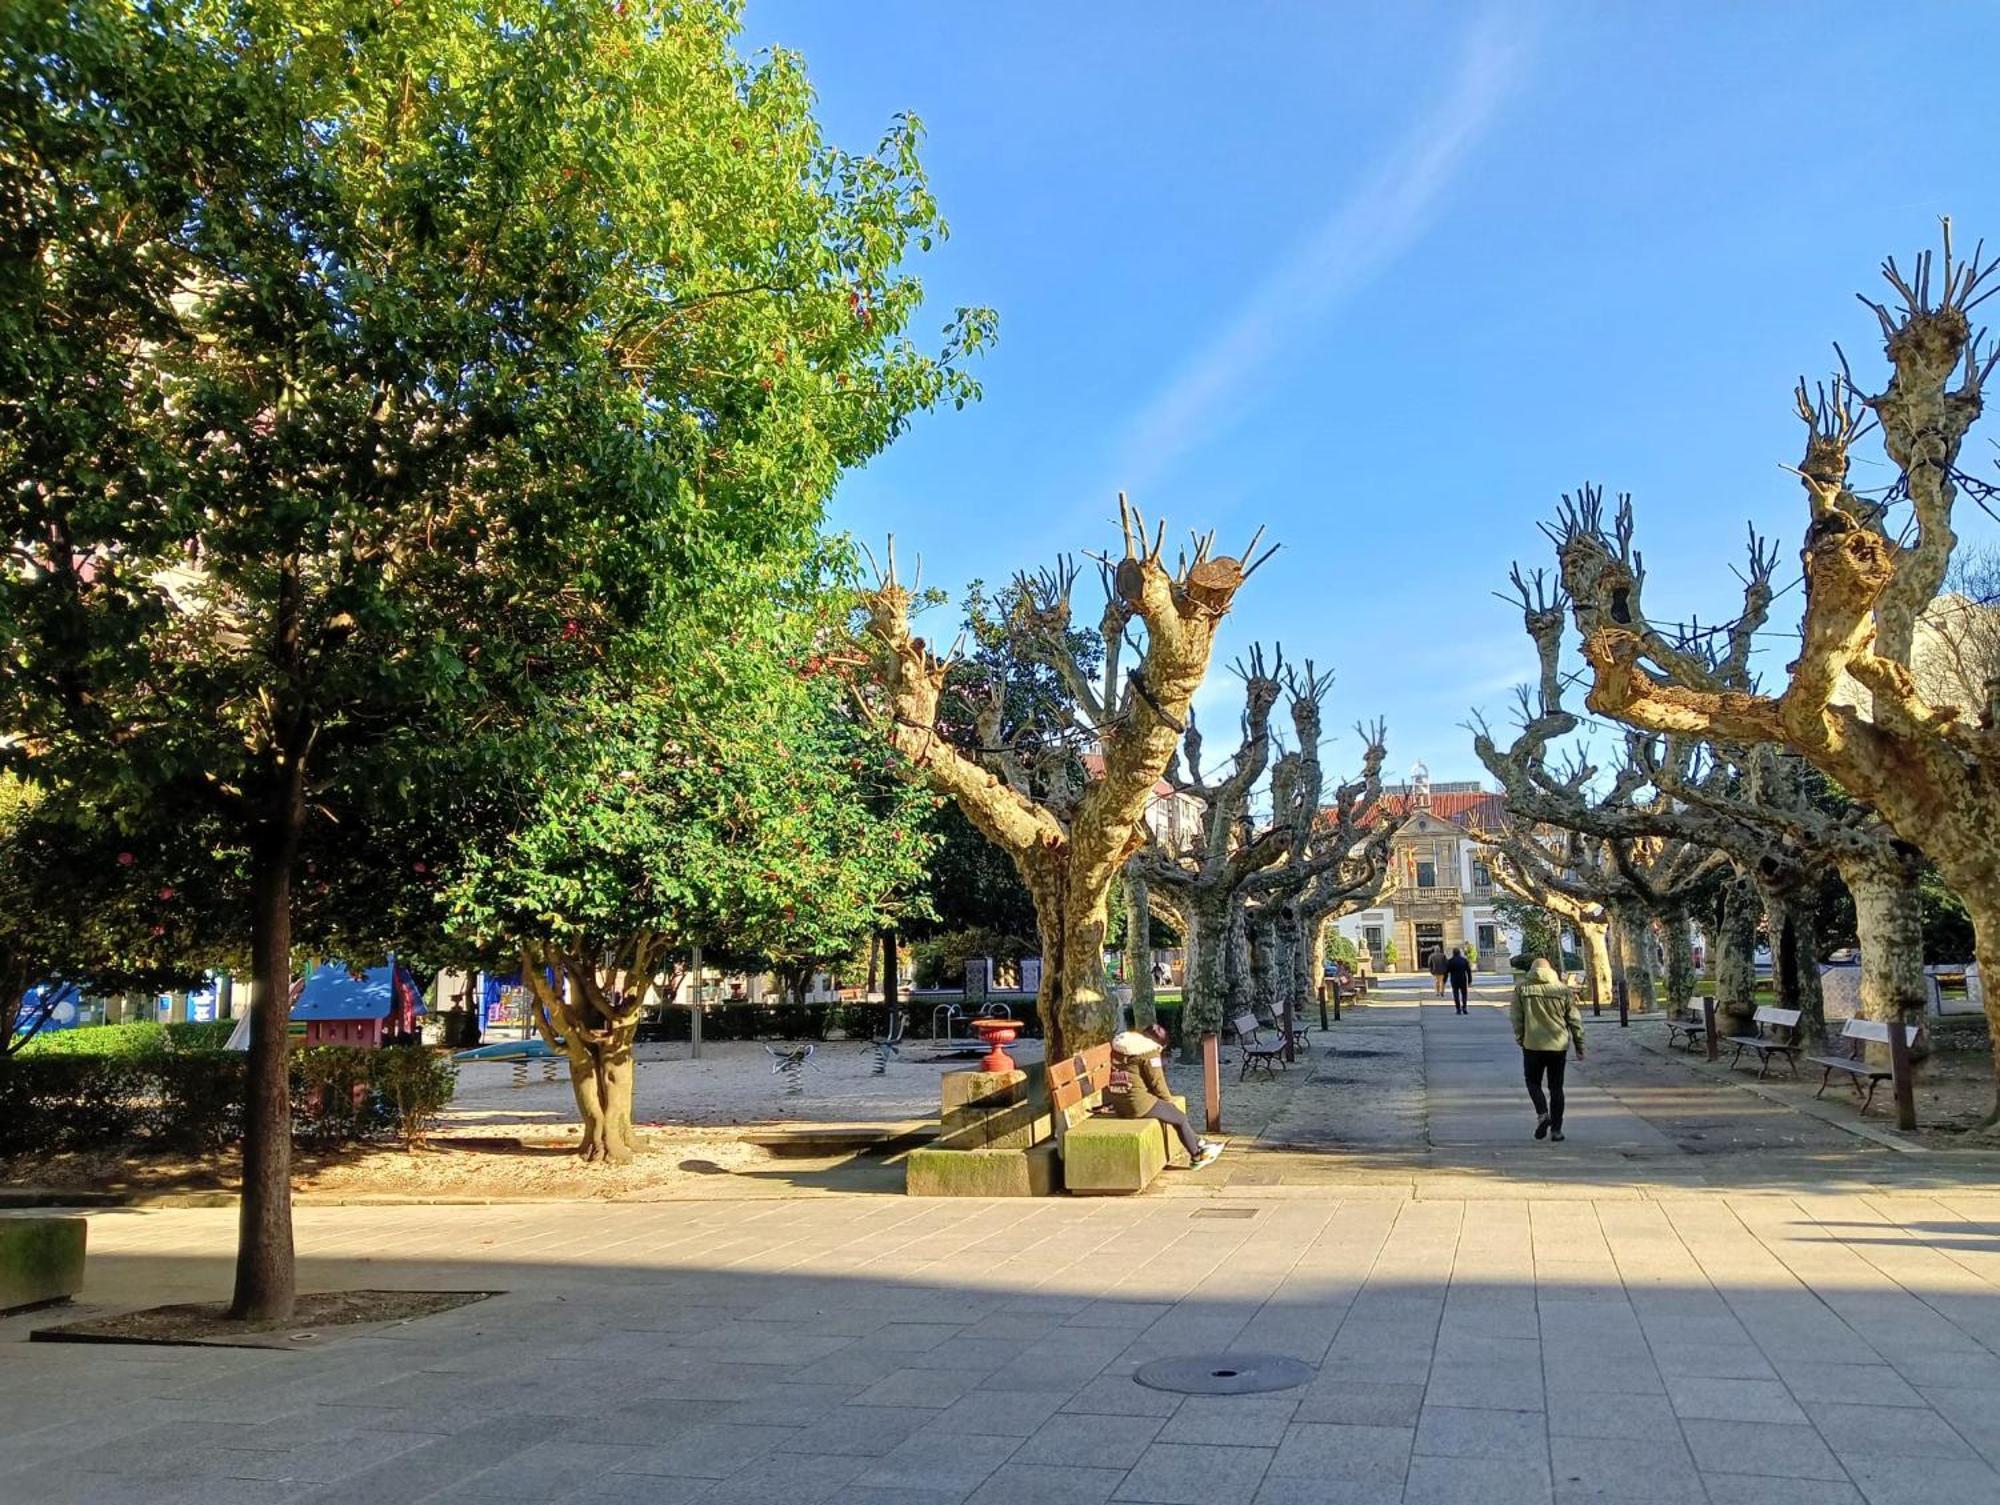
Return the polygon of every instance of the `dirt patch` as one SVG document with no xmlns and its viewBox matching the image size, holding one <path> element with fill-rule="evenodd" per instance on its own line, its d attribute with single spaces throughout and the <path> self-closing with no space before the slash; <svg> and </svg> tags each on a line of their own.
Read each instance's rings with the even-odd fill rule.
<svg viewBox="0 0 2000 1505">
<path fill-rule="evenodd" d="M 293 1315 L 279 1322 L 242 1322 L 229 1319 L 226 1303 L 192 1303 L 168 1305 L 88 1319 L 33 1331 L 30 1341 L 270 1348 L 292 1350 L 324 1347 L 329 1340 L 372 1328 L 406 1323 L 480 1301 L 499 1293 L 490 1291 L 423 1292 L 380 1290 L 354 1290 L 300 1294 Z"/>
<path fill-rule="evenodd" d="M 574 1125 L 549 1125 L 510 1136 L 488 1132 L 434 1135 L 427 1148 L 410 1152 L 397 1145 L 367 1145 L 335 1150 L 299 1150 L 294 1157 L 294 1189 L 303 1199 L 481 1200 L 558 1199 L 640 1200 L 714 1194 L 725 1184 L 751 1195 L 779 1190 L 784 1177 L 826 1172 L 862 1157 L 851 1153 L 782 1161 L 740 1137 L 741 1131 L 701 1127 L 640 1129 L 638 1154 L 628 1166 L 583 1165 L 576 1156 L 581 1131 Z M 147 1154 L 123 1146 L 95 1151 L 19 1157 L 0 1165 L 0 1185 L 37 1191 L 146 1196 L 238 1191 L 241 1159 L 233 1150 L 210 1156 Z"/>
</svg>

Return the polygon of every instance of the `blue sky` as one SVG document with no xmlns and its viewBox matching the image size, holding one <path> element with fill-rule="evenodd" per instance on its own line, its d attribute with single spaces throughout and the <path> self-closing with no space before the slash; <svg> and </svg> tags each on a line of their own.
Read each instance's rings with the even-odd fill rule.
<svg viewBox="0 0 2000 1505">
<path fill-rule="evenodd" d="M 1881 370 L 1874 321 L 1853 293 L 1876 295 L 1878 261 L 1936 244 L 1938 214 L 1951 213 L 1961 242 L 2000 240 L 1999 8 L 1988 5 L 1379 5 L 749 0 L 744 44 L 802 51 L 834 139 L 864 147 L 899 109 L 925 119 L 928 170 L 954 234 L 922 268 L 935 325 L 960 304 L 992 304 L 1002 321 L 977 407 L 930 416 L 838 492 L 833 524 L 925 556 L 925 579 L 956 588 L 1114 539 L 1117 489 L 1177 530 L 1215 527 L 1234 549 L 1261 523 L 1285 547 L 1239 598 L 1200 705 L 1216 729 L 1234 723 L 1225 663 L 1256 638 L 1333 669 L 1331 772 L 1353 762 L 1355 719 L 1387 717 L 1392 771 L 1423 758 L 1436 779 L 1479 776 L 1463 723 L 1476 705 L 1500 720 L 1533 662 L 1516 613 L 1494 598 L 1512 559 L 1548 560 L 1536 523 L 1582 480 L 1634 492 L 1655 615 L 1727 617 L 1746 519 L 1782 540 L 1781 579 L 1791 579 L 1804 504 L 1788 464 L 1801 449 L 1790 384 L 1829 367 L 1839 339 L 1865 382 Z M 1797 591 L 1779 601 L 1773 626 L 1796 628 Z M 1775 676 L 1789 657 L 1777 634 L 1761 659 Z M 1972 512 L 1960 533 L 1990 539 L 1993 525 Z"/>
</svg>

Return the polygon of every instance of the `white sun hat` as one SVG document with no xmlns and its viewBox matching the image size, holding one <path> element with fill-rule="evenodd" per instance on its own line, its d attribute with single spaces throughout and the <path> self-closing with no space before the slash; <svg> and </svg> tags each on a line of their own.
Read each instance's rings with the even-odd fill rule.
<svg viewBox="0 0 2000 1505">
<path fill-rule="evenodd" d="M 1158 1042 L 1148 1035 L 1134 1031 L 1122 1031 L 1110 1041 L 1114 1052 L 1129 1058 L 1143 1057 L 1159 1053 L 1161 1048 Z"/>
</svg>

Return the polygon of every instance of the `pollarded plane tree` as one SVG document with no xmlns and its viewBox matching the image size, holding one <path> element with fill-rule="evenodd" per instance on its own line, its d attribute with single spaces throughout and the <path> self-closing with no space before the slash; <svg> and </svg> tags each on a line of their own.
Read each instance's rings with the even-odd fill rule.
<svg viewBox="0 0 2000 1505">
<path fill-rule="evenodd" d="M 1270 764 L 1272 712 L 1286 680 L 1281 647 L 1268 664 L 1261 646 L 1256 645 L 1233 667 L 1245 686 L 1240 740 L 1226 772 L 1211 780 L 1203 772 L 1204 738 L 1191 707 L 1179 748 L 1169 762 L 1164 778 L 1176 794 L 1199 804 L 1199 825 L 1176 844 L 1173 833 L 1141 826 L 1145 844 L 1128 860 L 1127 874 L 1150 899 L 1166 906 L 1180 929 L 1187 958 L 1183 998 L 1183 1053 L 1189 1052 L 1202 1033 L 1219 1031 L 1228 999 L 1232 914 L 1239 891 L 1252 872 L 1284 858 L 1291 841 L 1290 827 L 1276 822 L 1260 832 L 1252 829 L 1249 806 Z"/>
<path fill-rule="evenodd" d="M 1283 862 L 1250 875 L 1240 896 L 1254 941 L 1253 956 L 1265 958 L 1255 974 L 1264 993 L 1288 1025 L 1315 995 L 1323 973 L 1325 929 L 1334 919 L 1368 905 L 1378 896 L 1388 873 L 1391 840 L 1405 817 L 1386 815 L 1381 806 L 1381 770 L 1386 759 L 1386 728 L 1382 722 L 1355 728 L 1365 747 L 1358 777 L 1337 787 L 1330 801 L 1324 799 L 1320 756 L 1321 706 L 1332 676 L 1317 679 L 1309 662 L 1303 679 L 1308 693 L 1295 692 L 1292 709 L 1299 750 L 1283 758 L 1274 774 L 1274 805 L 1293 837 Z"/>
<path fill-rule="evenodd" d="M 1295 1010 L 1314 998 L 1324 974 L 1327 928 L 1337 919 L 1370 906 L 1379 897 L 1389 874 L 1392 839 L 1407 815 L 1387 815 L 1381 806 L 1381 770 L 1386 759 L 1385 726 L 1380 722 L 1358 730 L 1367 744 L 1359 777 L 1340 786 L 1321 812 L 1300 867 L 1305 880 L 1287 901 L 1294 918 L 1288 923 L 1297 940 L 1290 954 L 1291 977 L 1289 999 Z"/>
<path fill-rule="evenodd" d="M 1554 888 L 1540 877 L 1539 854 L 1547 852 L 1549 844 L 1583 840 L 1577 833 L 1530 827 L 1509 827 L 1497 831 L 1475 830 L 1471 836 L 1486 850 L 1488 867 L 1498 888 L 1520 902 L 1542 909 L 1567 926 L 1578 936 L 1590 1001 L 1598 1008 L 1613 1002 L 1613 980 L 1610 953 L 1610 916 L 1602 901 L 1594 896 L 1579 896 Z M 1537 852 L 1521 851 L 1524 842 L 1537 844 Z M 1557 858 L 1559 869 L 1570 865 Z"/>
<path fill-rule="evenodd" d="M 1716 847 L 1727 853 L 1736 873 L 1718 879 L 1721 908 L 1717 997 L 1726 1014 L 1747 1016 L 1754 1008 L 1751 954 L 1758 906 L 1769 918 L 1780 999 L 1818 1025 L 1822 1015 L 1813 922 L 1814 865 L 1787 834 L 1749 819 L 1746 805 L 1798 803 L 1794 771 L 1736 748 L 1708 748 L 1697 739 L 1671 739 L 1665 744 L 1627 732 L 1625 764 L 1609 798 L 1591 801 L 1580 798 L 1591 774 L 1579 764 L 1552 776 L 1544 764 L 1549 745 L 1581 724 L 1560 702 L 1566 684 L 1559 665 L 1568 596 L 1541 572 L 1525 578 L 1517 566 L 1511 578 L 1541 668 L 1540 706 L 1523 690 L 1520 738 L 1502 754 L 1478 726 L 1475 746 L 1510 794 L 1510 811 L 1534 820 L 1587 832 L 1592 842 L 1571 847 L 1568 876 L 1630 890 L 1628 897 L 1645 903 L 1652 884 L 1626 882 L 1625 870 L 1640 851 L 1656 860 L 1669 854 L 1653 844 L 1667 838 L 1696 853 Z M 1769 612 L 1775 553 L 1752 532 L 1743 584 L 1743 608 L 1735 622 L 1711 631 L 1690 623 L 1676 646 L 1720 682 L 1747 685 L 1753 640 Z M 1632 925 L 1645 925 L 1633 908 L 1609 906 L 1616 951 L 1614 971 L 1642 1001 L 1651 997 L 1650 959 Z M 1685 975 L 1693 966 L 1684 913 L 1665 914 L 1670 973 Z M 1559 544 L 1577 517 L 1601 518 L 1602 494 L 1586 488 L 1550 534 Z M 1512 866 L 1516 873 L 1533 873 L 1536 853 L 1517 850 Z M 1698 891 L 1669 906 L 1671 912 L 1703 901 Z M 1713 804 L 1746 818 L 1725 820 Z M 1568 897 L 1590 897 L 1588 888 L 1575 888 Z M 1648 800 L 1636 799 L 1649 785 L 1657 792 Z M 1562 893 L 1545 875 L 1541 887 Z M 1691 802 L 1700 793 L 1710 805 Z"/>
<path fill-rule="evenodd" d="M 1164 525 L 1149 535 L 1144 518 L 1120 495 L 1123 557 L 1098 561 L 1106 588 L 1101 673 L 1092 677 L 1076 659 L 1067 638 L 1076 568 L 1069 563 L 1022 581 L 1022 636 L 1048 654 L 1074 695 L 1078 717 L 1095 743 L 1094 768 L 1081 789 L 1038 790 L 1004 745 L 955 745 L 940 729 L 938 709 L 952 654 L 938 656 L 911 628 L 912 591 L 898 580 L 892 555 L 864 597 L 867 682 L 862 698 L 914 776 L 953 799 L 977 828 L 1012 857 L 1035 904 L 1044 965 L 1038 1007 L 1052 1056 L 1072 1052 L 1108 1038 L 1113 1023 L 1103 959 L 1110 887 L 1145 840 L 1142 819 L 1186 726 L 1187 710 L 1207 671 L 1217 629 L 1241 586 L 1277 547 L 1255 556 L 1256 537 L 1241 557 L 1215 555 L 1213 533 L 1200 538 L 1169 567 L 1163 557 Z"/>
<path fill-rule="evenodd" d="M 1993 290 L 1991 260 L 1953 261 L 1948 225 L 1941 267 L 1923 252 L 1909 276 L 1889 260 L 1883 270 L 1898 299 L 1895 307 L 1865 300 L 1879 322 L 1891 375 L 1880 393 L 1862 394 L 1847 366 L 1816 401 L 1801 381 L 1797 396 L 1808 439 L 1798 472 L 1807 495 L 1800 650 L 1778 694 L 1750 693 L 1713 686 L 1645 617 L 1633 569 L 1602 533 L 1581 529 L 1562 549 L 1563 566 L 1592 680 L 1588 703 L 1599 713 L 1646 729 L 1741 743 L 1779 743 L 1805 758 L 1853 798 L 1874 807 L 1901 838 L 1923 852 L 1967 906 L 1983 972 L 2000 976 L 2000 871 L 1992 836 L 2000 826 L 2000 683 L 1987 685 L 1984 703 L 1935 702 L 1920 690 L 1907 660 L 1916 619 L 1941 588 L 1957 541 L 1952 517 L 1965 476 L 1958 463 L 1964 440 L 1982 410 L 1982 388 L 1995 363 L 1970 315 Z M 1851 453 L 1873 417 L 1897 477 L 1885 497 L 1864 497 L 1849 484 Z M 1987 990 L 1986 1012 L 2000 1034 L 2000 990 Z M 1906 500 L 1910 515 L 1893 534 L 1888 519 Z M 1865 708 L 1843 698 L 1850 683 L 1867 693 Z M 2000 1126 L 2000 1099 L 1982 1127 Z"/>
<path fill-rule="evenodd" d="M 1688 927 L 1690 910 L 1712 886 L 1723 857 L 1713 844 L 1664 820 L 1672 803 L 1658 791 L 1645 764 L 1632 747 L 1605 790 L 1594 789 L 1597 770 L 1578 754 L 1551 768 L 1551 747 L 1580 728 L 1581 719 L 1564 708 L 1560 663 L 1565 597 L 1541 570 L 1525 577 L 1516 565 L 1511 577 L 1538 660 L 1539 685 L 1520 689 L 1519 733 L 1507 748 L 1498 747 L 1483 719 L 1474 716 L 1474 750 L 1505 791 L 1510 816 L 1587 838 L 1563 845 L 1559 861 L 1533 837 L 1485 837 L 1506 856 L 1521 886 L 1564 895 L 1579 904 L 1601 904 L 1607 913 L 1628 995 L 1641 1010 L 1655 1001 L 1650 935 L 1657 919 L 1667 942 L 1670 1001 L 1682 1008 L 1693 993 L 1694 981 Z M 1649 787 L 1656 787 L 1651 800 L 1639 799 Z"/>
<path fill-rule="evenodd" d="M 1710 741 L 1699 779 L 1677 761 L 1654 759 L 1650 771 L 1678 804 L 1676 818 L 1732 853 L 1743 876 L 1754 885 L 1767 920 L 1782 1002 L 1804 1010 L 1816 1033 L 1822 1021 L 1813 919 L 1818 872 L 1833 866 L 1853 898 L 1862 959 L 1862 1013 L 1876 1020 L 1920 1016 L 1926 1005 L 1919 889 L 1923 856 L 1868 807 L 1831 794 L 1817 800 L 1797 759 L 1775 744 Z M 1749 665 L 1755 637 L 1769 622 L 1776 554 L 1752 529 L 1742 611 L 1733 621 L 1706 630 L 1692 622 L 1662 641 L 1682 681 L 1718 694 L 1755 695 L 1758 685 Z M 1639 610 L 1645 576 L 1643 557 L 1633 545 L 1634 523 L 1629 497 L 1619 498 L 1607 530 L 1602 489 L 1587 487 L 1564 501 L 1553 536 L 1566 569 L 1573 563 L 1587 575 L 1594 559 L 1625 581 L 1627 611 Z M 1748 1012 L 1750 1000 L 1736 997 L 1733 977 L 1729 988 L 1718 979 L 1718 999 L 1731 1012 Z M 1724 936 L 1740 934 L 1742 919 L 1724 914 Z"/>
</svg>

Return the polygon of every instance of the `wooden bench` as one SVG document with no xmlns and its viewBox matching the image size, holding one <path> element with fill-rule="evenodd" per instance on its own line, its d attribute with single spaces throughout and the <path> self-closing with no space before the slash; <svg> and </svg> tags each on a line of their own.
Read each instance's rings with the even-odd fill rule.
<svg viewBox="0 0 2000 1505">
<path fill-rule="evenodd" d="M 1153 1118 L 1123 1118 L 1111 1113 L 1102 1100 L 1112 1072 L 1112 1050 L 1107 1043 L 1048 1064 L 1046 1074 L 1058 1154 L 1062 1163 L 1064 1187 L 1071 1193 L 1085 1195 L 1130 1194 L 1144 1190 L 1168 1165 L 1188 1166 L 1189 1158 L 1172 1126 Z M 1185 1111 L 1185 1099 L 1176 1096 L 1175 1103 Z"/>
<path fill-rule="evenodd" d="M 1836 1071 L 1843 1073 L 1862 1101 L 1860 1112 L 1867 1114 L 1875 1091 L 1882 1082 L 1893 1080 L 1893 1072 L 1888 1060 L 1877 1064 L 1867 1061 L 1867 1046 L 1872 1044 L 1888 1046 L 1890 1026 L 1885 1022 L 1854 1017 L 1847 1020 L 1834 1048 L 1837 1053 L 1809 1058 L 1809 1063 L 1823 1066 L 1823 1077 L 1815 1098 L 1822 1094 Z M 1921 1035 L 1921 1026 L 1903 1025 L 1904 1039 L 1911 1049 L 1915 1048 Z"/>
<path fill-rule="evenodd" d="M 1246 1079 L 1251 1068 L 1260 1067 L 1270 1076 L 1274 1064 L 1289 1067 L 1284 1057 L 1285 1041 L 1281 1036 L 1274 1041 L 1266 1039 L 1258 1022 L 1252 1014 L 1246 1012 L 1235 1016 L 1230 1022 L 1237 1046 L 1242 1053 L 1242 1065 L 1238 1081 Z"/>
<path fill-rule="evenodd" d="M 1723 1043 L 1736 1047 L 1729 1065 L 1735 1068 L 1745 1050 L 1756 1051 L 1760 1061 L 1759 1080 L 1764 1078 L 1774 1057 L 1785 1059 L 1795 1077 L 1801 1046 L 1797 1036 L 1801 1010 L 1765 1006 L 1757 1008 L 1752 1019 L 1755 1033 L 1729 1036 Z"/>
<path fill-rule="evenodd" d="M 1686 1045 L 1691 1051 L 1705 1046 L 1707 1027 L 1706 1014 L 1701 1000 L 1697 998 L 1686 1013 L 1666 1019 L 1667 1042 L 1670 1049 L 1684 1039 Z"/>
</svg>

